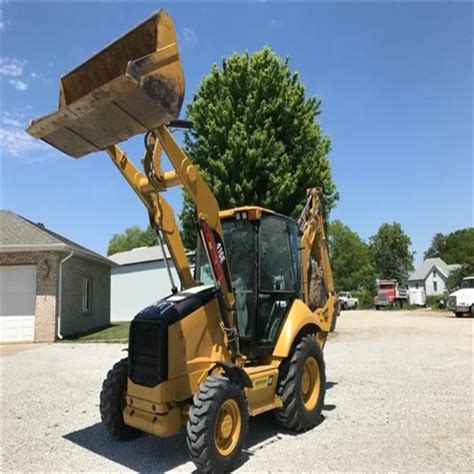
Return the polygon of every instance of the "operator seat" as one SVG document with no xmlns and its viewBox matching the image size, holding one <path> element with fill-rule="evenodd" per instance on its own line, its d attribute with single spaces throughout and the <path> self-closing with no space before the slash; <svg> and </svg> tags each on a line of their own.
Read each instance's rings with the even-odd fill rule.
<svg viewBox="0 0 474 474">
<path fill-rule="evenodd" d="M 235 305 L 237 317 L 237 325 L 240 336 L 244 336 L 248 334 L 248 319 L 247 296 L 248 294 L 246 285 L 244 280 L 242 277 L 238 276 L 232 283 L 236 300 Z"/>
</svg>

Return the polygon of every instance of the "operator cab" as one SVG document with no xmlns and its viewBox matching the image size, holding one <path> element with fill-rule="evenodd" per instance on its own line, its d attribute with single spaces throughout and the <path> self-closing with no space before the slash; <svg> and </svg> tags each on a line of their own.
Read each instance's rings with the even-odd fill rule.
<svg viewBox="0 0 474 474">
<path fill-rule="evenodd" d="M 259 207 L 242 207 L 220 212 L 224 241 L 233 290 L 235 295 L 236 321 L 242 353 L 251 359 L 271 354 L 280 330 L 294 300 L 303 297 L 298 227 L 294 220 Z M 212 270 L 201 244 L 198 244 L 195 279 L 203 284 L 213 284 Z"/>
</svg>

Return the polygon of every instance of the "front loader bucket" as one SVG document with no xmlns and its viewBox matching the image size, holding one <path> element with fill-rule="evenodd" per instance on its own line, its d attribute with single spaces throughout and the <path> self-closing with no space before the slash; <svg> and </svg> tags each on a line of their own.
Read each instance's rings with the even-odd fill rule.
<svg viewBox="0 0 474 474">
<path fill-rule="evenodd" d="M 164 11 L 160 11 L 61 78 L 59 110 L 31 122 L 27 130 L 29 134 L 50 144 L 72 157 L 78 158 L 93 152 L 101 150 L 125 140 L 137 134 L 146 132 L 177 118 L 184 98 L 184 78 L 178 49 L 175 29 L 171 19 Z"/>
</svg>

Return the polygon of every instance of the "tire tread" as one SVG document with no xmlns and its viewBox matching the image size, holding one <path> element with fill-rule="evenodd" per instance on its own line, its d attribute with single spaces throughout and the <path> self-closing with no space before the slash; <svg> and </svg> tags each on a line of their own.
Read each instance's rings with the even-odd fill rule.
<svg viewBox="0 0 474 474">
<path fill-rule="evenodd" d="M 322 406 L 324 402 L 325 388 L 325 367 L 324 360 L 321 356 L 321 362 L 320 371 L 322 396 L 319 402 L 315 408 L 317 416 L 313 417 L 311 421 L 301 415 L 301 408 L 297 398 L 300 393 L 297 386 L 299 382 L 299 372 L 301 366 L 304 361 L 304 355 L 308 345 L 316 344 L 319 351 L 322 353 L 313 335 L 305 335 L 295 342 L 293 350 L 281 365 L 277 388 L 277 393 L 280 397 L 283 403 L 283 407 L 279 409 L 275 410 L 275 416 L 278 422 L 285 428 L 291 431 L 298 432 L 307 430 L 315 426 L 320 420 Z"/>
<path fill-rule="evenodd" d="M 135 439 L 143 435 L 143 432 L 126 425 L 123 420 L 121 401 L 123 390 L 127 380 L 128 368 L 128 359 L 124 358 L 115 364 L 108 372 L 106 378 L 103 383 L 100 398 L 100 408 L 101 420 L 109 434 L 117 441 L 126 441 Z"/>
<path fill-rule="evenodd" d="M 241 413 L 242 417 L 242 421 L 241 444 L 245 442 L 248 429 L 248 410 L 247 401 L 242 388 L 221 374 L 211 376 L 201 385 L 199 391 L 193 396 L 193 404 L 189 412 L 189 417 L 186 428 L 187 434 L 187 445 L 191 459 L 199 470 L 203 472 L 223 472 L 210 446 L 211 437 L 213 443 L 214 429 L 211 414 L 216 413 L 220 407 L 217 396 L 221 391 L 233 393 L 239 397 L 244 403 L 244 413 Z M 240 457 L 240 453 L 233 452 L 229 457 L 236 453 L 234 465 Z M 242 448 L 236 446 L 236 450 Z"/>
</svg>

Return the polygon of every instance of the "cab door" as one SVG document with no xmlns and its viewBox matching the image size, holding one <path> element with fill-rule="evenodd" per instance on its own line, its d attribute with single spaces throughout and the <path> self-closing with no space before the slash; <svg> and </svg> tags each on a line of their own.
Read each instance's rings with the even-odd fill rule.
<svg viewBox="0 0 474 474">
<path fill-rule="evenodd" d="M 260 224 L 258 242 L 258 286 L 256 332 L 256 356 L 268 355 L 273 349 L 276 339 L 293 302 L 301 293 L 301 270 L 297 224 L 293 221 L 276 215 L 263 215 Z"/>
</svg>

